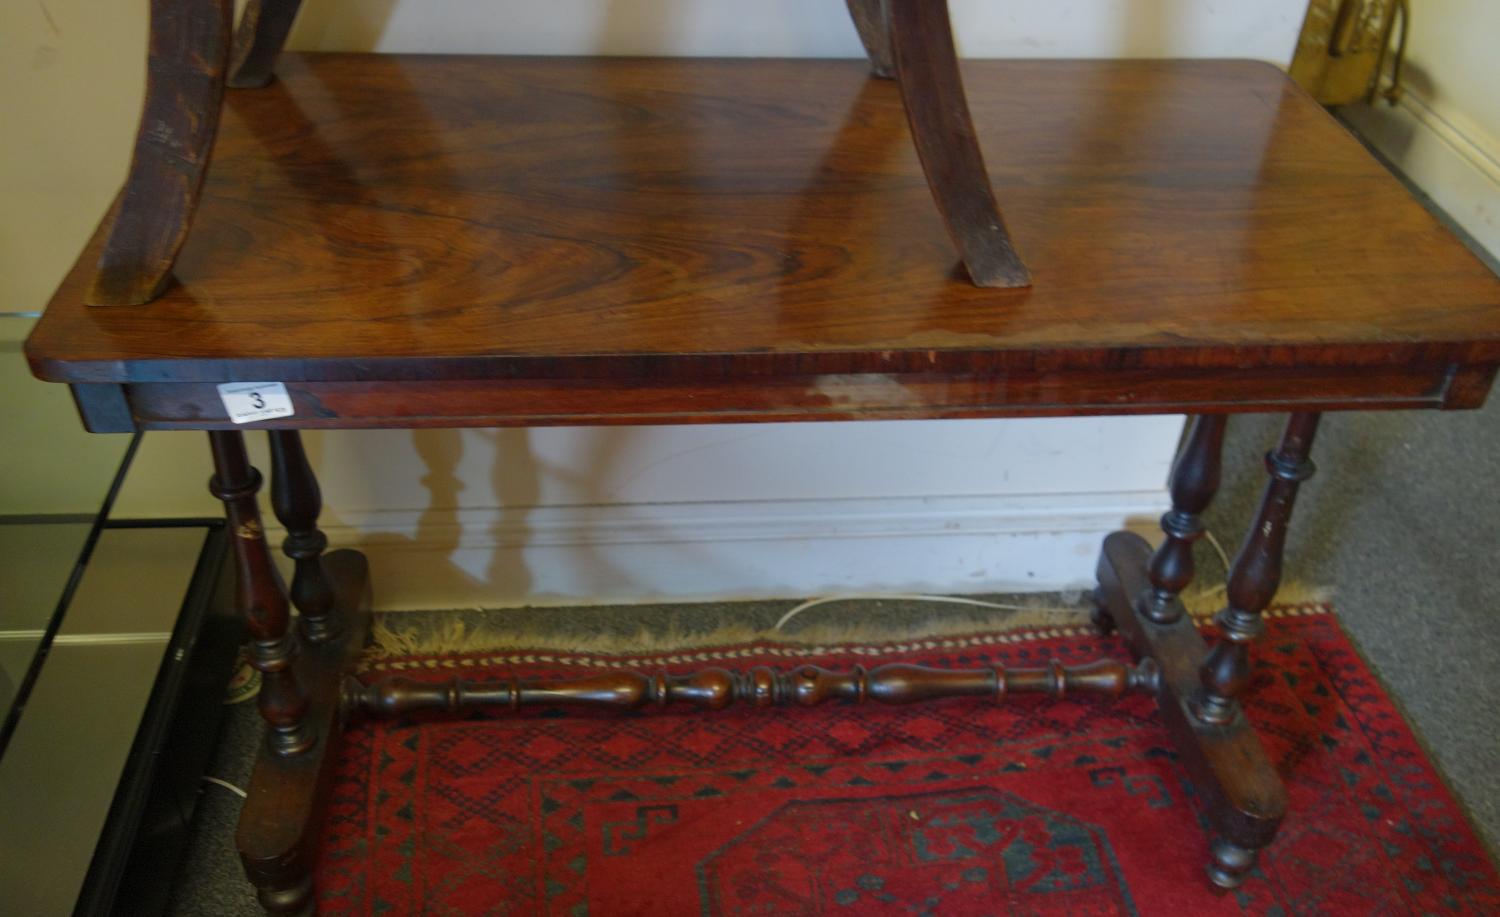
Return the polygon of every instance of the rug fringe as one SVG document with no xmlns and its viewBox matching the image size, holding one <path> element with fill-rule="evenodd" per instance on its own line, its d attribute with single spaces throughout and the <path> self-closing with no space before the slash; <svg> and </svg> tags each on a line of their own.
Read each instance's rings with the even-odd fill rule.
<svg viewBox="0 0 1500 917">
<path fill-rule="evenodd" d="M 593 657 L 644 658 L 666 662 L 687 662 L 723 658 L 722 648 L 733 647 L 736 655 L 754 644 L 760 652 L 815 655 L 862 650 L 938 649 L 1013 642 L 1038 636 L 1064 636 L 1085 633 L 1089 627 L 1089 607 L 1081 602 L 1069 606 L 1046 603 L 1048 597 L 1020 596 L 1013 601 L 1024 608 L 1016 611 L 965 609 L 959 615 L 942 606 L 902 627 L 854 621 L 800 623 L 796 630 L 777 630 L 733 622 L 731 610 L 719 613 L 727 620 L 713 627 L 688 631 L 672 622 L 658 629 L 643 625 L 632 634 L 581 635 L 543 627 L 517 628 L 507 621 L 514 609 L 379 613 L 374 620 L 372 642 L 364 657 L 364 669 L 404 668 L 415 659 L 500 654 L 494 661 L 558 661 Z M 1269 616 L 1310 613 L 1331 601 L 1332 590 L 1291 585 L 1281 588 Z M 1220 587 L 1195 592 L 1183 598 L 1190 614 L 1201 620 L 1210 617 L 1222 606 L 1224 589 Z M 488 660 L 472 660 L 462 664 L 488 664 Z"/>
</svg>

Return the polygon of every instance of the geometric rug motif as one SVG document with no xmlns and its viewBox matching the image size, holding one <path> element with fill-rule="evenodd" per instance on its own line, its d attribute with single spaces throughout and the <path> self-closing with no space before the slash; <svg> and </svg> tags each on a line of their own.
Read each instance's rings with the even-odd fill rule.
<svg viewBox="0 0 1500 917">
<path fill-rule="evenodd" d="M 1215 894 L 1205 876 L 1208 840 L 1194 794 L 1150 698 L 1012 699 L 1003 704 L 963 699 L 909 707 L 855 706 L 702 712 L 677 708 L 633 714 L 536 710 L 498 717 L 361 724 L 349 731 L 315 877 L 322 914 L 699 915 L 871 915 L 1500 914 L 1500 879 L 1474 833 L 1396 709 L 1342 632 L 1329 606 L 1281 606 L 1268 613 L 1247 710 L 1290 790 L 1290 811 L 1278 837 L 1238 891 Z M 821 647 L 798 658 L 834 669 L 896 660 L 945 666 L 1076 664 L 1104 655 L 1127 658 L 1119 641 L 1077 628 L 1052 628 L 1045 633 L 919 641 L 921 645 Z M 388 659 L 380 666 L 416 678 L 572 675 L 598 670 L 603 658 L 518 650 L 505 656 Z M 786 665 L 786 647 L 757 644 L 699 649 L 680 657 L 606 661 L 679 672 L 710 666 Z"/>
</svg>

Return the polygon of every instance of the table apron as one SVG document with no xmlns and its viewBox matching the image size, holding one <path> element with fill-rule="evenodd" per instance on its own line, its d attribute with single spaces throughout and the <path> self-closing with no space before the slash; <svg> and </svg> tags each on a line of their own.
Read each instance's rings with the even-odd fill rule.
<svg viewBox="0 0 1500 917">
<path fill-rule="evenodd" d="M 1129 370 L 962 377 L 917 374 L 859 374 L 685 382 L 623 379 L 286 382 L 295 413 L 289 417 L 243 425 L 282 428 L 381 428 L 703 423 L 1237 412 L 1476 408 L 1482 404 L 1496 372 L 1496 366 L 1446 364 L 1369 368 L 1254 368 L 1174 373 Z M 86 425 L 97 433 L 133 429 L 211 429 L 232 427 L 214 383 L 77 384 L 72 386 Z"/>
</svg>

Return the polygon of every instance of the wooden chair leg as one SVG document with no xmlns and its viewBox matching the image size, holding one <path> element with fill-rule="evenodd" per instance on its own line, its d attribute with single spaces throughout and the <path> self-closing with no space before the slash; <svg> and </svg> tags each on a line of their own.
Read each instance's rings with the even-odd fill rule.
<svg viewBox="0 0 1500 917">
<path fill-rule="evenodd" d="M 1153 555 L 1148 568 L 1151 589 L 1141 598 L 1141 612 L 1155 623 L 1171 623 L 1181 616 L 1181 605 L 1175 600 L 1191 582 L 1195 572 L 1193 546 L 1206 530 L 1199 516 L 1207 509 L 1218 489 L 1221 472 L 1221 454 L 1227 419 L 1226 414 L 1199 415 L 1193 419 L 1185 442 L 1174 463 L 1170 478 L 1172 508 L 1160 520 L 1166 538 Z"/>
<path fill-rule="evenodd" d="M 87 300 L 90 305 L 137 305 L 157 297 L 170 281 L 172 265 L 188 233 L 210 159 L 222 102 L 234 0 L 152 0 L 145 104 L 129 170 Z"/>
<path fill-rule="evenodd" d="M 268 84 L 274 77 L 275 64 L 284 46 L 301 4 L 301 0 L 248 0 L 234 34 L 228 84 L 235 88 L 257 88 Z"/>
<path fill-rule="evenodd" d="M 1009 238 L 993 193 L 967 105 L 948 16 L 946 0 L 884 0 L 888 7 L 888 35 L 911 132 L 931 191 L 973 281 L 981 287 L 1023 287 L 1031 285 L 1030 276 Z"/>
<path fill-rule="evenodd" d="M 1193 704 L 1193 713 L 1205 723 L 1220 725 L 1230 722 L 1238 714 L 1239 701 L 1250 681 L 1249 644 L 1263 632 L 1262 611 L 1273 599 L 1280 582 L 1286 532 L 1300 483 L 1311 477 L 1316 470 L 1309 457 L 1320 416 L 1317 412 L 1292 414 L 1278 448 L 1266 455 L 1265 464 L 1270 475 L 1258 512 L 1235 559 L 1228 581 L 1227 606 L 1214 618 L 1223 635 L 1201 668 L 1202 691 Z"/>
<path fill-rule="evenodd" d="M 275 514 L 288 533 L 282 550 L 295 561 L 295 570 L 290 592 L 291 601 L 300 614 L 302 636 L 312 643 L 323 642 L 339 634 L 340 624 L 335 614 L 335 591 L 324 566 L 322 556 L 327 546 L 327 538 L 317 526 L 321 505 L 320 488 L 305 455 L 299 431 L 269 431 L 272 462 L 272 504 Z"/>
<path fill-rule="evenodd" d="M 289 606 L 265 540 L 256 498 L 261 482 L 260 474 L 249 464 L 242 433 L 233 430 L 209 432 L 216 470 L 209 489 L 225 504 L 236 571 L 236 597 L 251 637 L 251 665 L 262 674 L 262 685 L 258 698 L 260 713 L 268 725 L 269 748 L 280 756 L 295 756 L 310 750 L 315 740 L 304 719 L 309 705 L 295 672 L 296 644 L 288 629 Z"/>
<path fill-rule="evenodd" d="M 873 75 L 883 79 L 895 78 L 895 67 L 891 45 L 887 9 L 887 0 L 847 0 L 847 5 L 854 24 L 871 63 Z"/>
</svg>

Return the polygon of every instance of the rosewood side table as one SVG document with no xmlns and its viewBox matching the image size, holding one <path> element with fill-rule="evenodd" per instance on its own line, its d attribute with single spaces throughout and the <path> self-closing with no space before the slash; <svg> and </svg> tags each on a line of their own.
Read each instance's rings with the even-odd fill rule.
<svg viewBox="0 0 1500 917">
<path fill-rule="evenodd" d="M 346 717 L 481 706 L 501 711 L 531 704 L 807 705 L 833 699 L 904 703 L 959 696 L 1145 691 L 1155 696 L 1213 829 L 1209 876 L 1233 887 L 1273 837 L 1287 805 L 1280 779 L 1240 708 L 1261 613 L 1277 589 L 1285 533 L 1322 411 L 1479 407 L 1500 363 L 1500 283 L 1309 97 L 1272 66 L 1237 61 L 967 62 L 969 102 L 1012 233 L 1035 279 L 1031 288 L 980 288 L 965 278 L 912 147 L 898 89 L 855 62 L 288 55 L 270 86 L 229 95 L 195 221 L 160 298 L 143 306 L 86 306 L 110 220 L 94 235 L 26 345 L 37 375 L 70 385 L 89 430 L 210 430 L 214 492 L 227 507 L 268 734 L 238 832 L 243 861 L 267 908 L 292 914 L 309 910 L 316 830 Z M 349 550 L 323 554 L 318 491 L 297 437 L 300 429 L 1180 413 L 1195 415 L 1173 474 L 1161 548 L 1124 532 L 1106 538 L 1099 563 L 1098 622 L 1120 629 L 1137 662 L 1021 670 L 880 669 L 614 674 L 556 683 L 429 684 L 345 681 L 367 631 L 370 597 L 363 557 Z M 1182 612 L 1201 515 L 1215 491 L 1227 414 L 1290 411 L 1285 435 L 1267 456 L 1267 491 L 1233 566 L 1219 640 L 1210 647 Z M 264 540 L 241 430 L 270 429 L 273 456 L 272 507 L 287 530 L 297 627 Z M 232 423 L 221 384 L 273 382 L 284 385 L 290 409 L 274 413 Z"/>
</svg>

